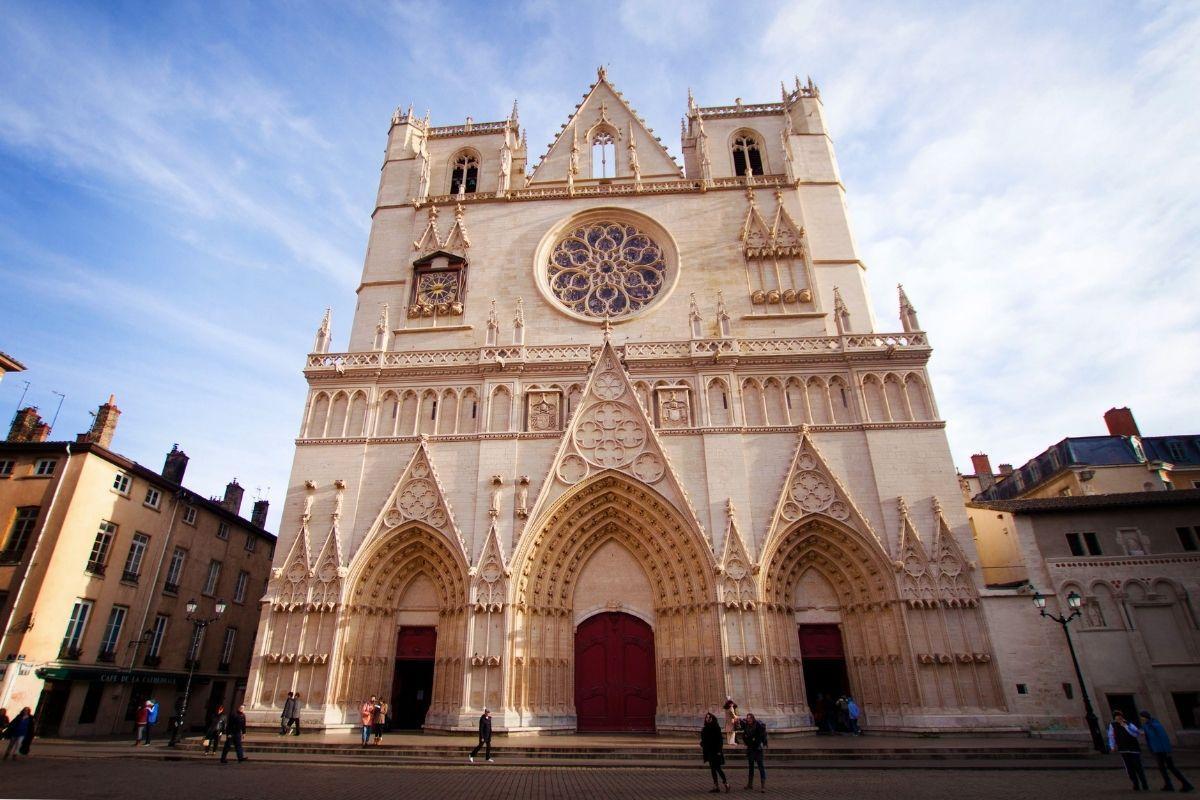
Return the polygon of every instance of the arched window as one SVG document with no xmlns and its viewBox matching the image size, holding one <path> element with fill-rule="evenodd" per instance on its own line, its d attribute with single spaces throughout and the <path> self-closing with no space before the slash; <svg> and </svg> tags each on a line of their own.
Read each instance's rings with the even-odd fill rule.
<svg viewBox="0 0 1200 800">
<path fill-rule="evenodd" d="M 592 178 L 610 178 L 615 176 L 616 161 L 615 140 L 611 132 L 602 129 L 594 137 L 592 141 Z"/>
<path fill-rule="evenodd" d="M 462 152 L 455 158 L 452 171 L 450 193 L 456 195 L 460 193 L 472 193 L 476 192 L 479 167 L 479 162 L 475 155 L 469 152 Z"/>
<path fill-rule="evenodd" d="M 756 136 L 749 132 L 742 132 L 735 137 L 733 145 L 733 156 L 735 175 L 740 176 L 747 175 L 747 167 L 752 175 L 760 175 L 764 174 L 760 142 Z"/>
</svg>

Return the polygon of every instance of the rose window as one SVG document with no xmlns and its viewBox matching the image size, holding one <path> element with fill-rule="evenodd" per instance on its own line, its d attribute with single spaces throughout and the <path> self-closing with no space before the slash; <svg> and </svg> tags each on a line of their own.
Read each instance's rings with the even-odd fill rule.
<svg viewBox="0 0 1200 800">
<path fill-rule="evenodd" d="M 557 242 L 550 254 L 547 274 L 550 293 L 569 310 L 582 315 L 599 318 L 628 316 L 643 308 L 655 299 L 665 285 L 667 267 L 662 248 L 647 234 L 627 223 L 597 222 L 574 228 Z"/>
</svg>

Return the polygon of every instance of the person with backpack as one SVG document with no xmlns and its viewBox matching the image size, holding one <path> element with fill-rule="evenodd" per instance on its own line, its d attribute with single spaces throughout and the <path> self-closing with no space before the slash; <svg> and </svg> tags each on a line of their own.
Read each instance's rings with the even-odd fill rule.
<svg viewBox="0 0 1200 800">
<path fill-rule="evenodd" d="M 754 769 L 757 763 L 760 779 L 760 791 L 765 793 L 765 774 L 764 750 L 767 746 L 767 733 L 765 724 L 757 720 L 753 713 L 748 713 L 745 717 L 742 728 L 744 744 L 746 748 L 748 764 L 748 782 L 745 788 L 749 790 L 753 788 Z"/>
<path fill-rule="evenodd" d="M 1112 722 L 1108 728 L 1108 742 L 1110 751 L 1119 753 L 1134 791 L 1148 790 L 1148 782 L 1142 762 L 1139 740 L 1140 731 L 1134 724 L 1127 722 L 1122 712 L 1114 709 Z"/>
<path fill-rule="evenodd" d="M 1175 791 L 1171 777 L 1172 775 L 1180 781 L 1180 792 L 1192 792 L 1195 788 L 1174 764 L 1170 739 L 1162 724 L 1147 711 L 1142 710 L 1139 715 L 1147 745 L 1150 751 L 1154 755 L 1164 783 L 1160 791 Z"/>
</svg>

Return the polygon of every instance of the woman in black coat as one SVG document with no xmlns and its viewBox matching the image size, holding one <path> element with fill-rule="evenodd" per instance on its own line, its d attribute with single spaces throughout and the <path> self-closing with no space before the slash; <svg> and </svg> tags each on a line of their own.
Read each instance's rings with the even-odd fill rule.
<svg viewBox="0 0 1200 800">
<path fill-rule="evenodd" d="M 724 786 L 725 791 L 729 792 L 730 788 L 723 770 L 724 758 L 723 751 L 724 737 L 720 724 L 714 714 L 706 713 L 700 736 L 700 742 L 704 761 L 708 762 L 713 782 L 713 788 L 709 793 L 719 793 L 718 778 Z"/>
</svg>

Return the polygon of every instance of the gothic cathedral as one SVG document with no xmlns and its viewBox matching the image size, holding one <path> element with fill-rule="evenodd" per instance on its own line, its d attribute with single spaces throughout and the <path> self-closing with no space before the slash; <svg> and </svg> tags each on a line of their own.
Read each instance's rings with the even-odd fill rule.
<svg viewBox="0 0 1200 800">
<path fill-rule="evenodd" d="M 798 81 L 774 103 L 701 106 L 688 96 L 680 166 L 602 70 L 543 155 L 531 164 L 515 106 L 509 119 L 438 127 L 408 111 L 393 116 L 347 351 L 333 353 L 328 313 L 305 365 L 308 387 L 272 577 L 265 595 L 247 699 L 252 722 L 273 723 L 286 692 L 301 692 L 305 726 L 348 730 L 369 695 L 386 700 L 396 727 L 464 731 L 487 706 L 500 732 L 691 731 L 729 696 L 780 731 L 811 731 L 818 697 L 853 693 L 871 730 L 1013 730 L 1029 723 L 1012 709 L 994 629 L 945 434 L 926 370 L 931 347 L 901 289 L 899 331 L 882 333 L 871 308 L 818 89 Z"/>
</svg>

